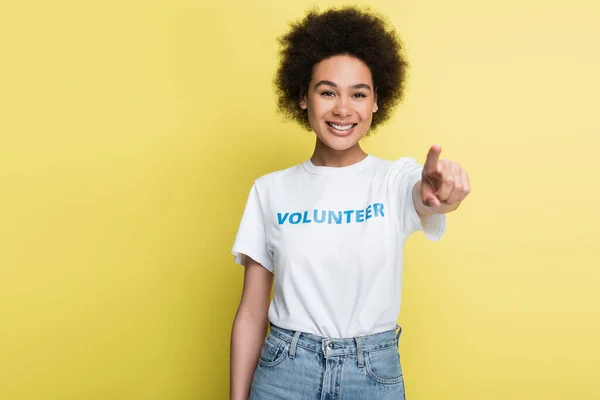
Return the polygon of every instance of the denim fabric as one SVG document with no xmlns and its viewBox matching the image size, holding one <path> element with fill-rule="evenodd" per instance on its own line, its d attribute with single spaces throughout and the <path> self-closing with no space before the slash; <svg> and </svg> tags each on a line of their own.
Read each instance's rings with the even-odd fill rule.
<svg viewBox="0 0 600 400">
<path fill-rule="evenodd" d="M 271 325 L 271 329 L 262 349 L 258 365 L 254 375 L 249 400 L 338 400 L 369 400 L 405 399 L 405 389 L 397 343 L 402 329 L 395 330 L 354 338 L 328 338 L 287 330 Z"/>
</svg>

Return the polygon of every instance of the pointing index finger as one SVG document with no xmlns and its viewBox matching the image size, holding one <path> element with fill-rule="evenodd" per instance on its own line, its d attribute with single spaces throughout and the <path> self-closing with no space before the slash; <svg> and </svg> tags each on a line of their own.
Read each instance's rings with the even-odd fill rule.
<svg viewBox="0 0 600 400">
<path fill-rule="evenodd" d="M 426 174 L 434 174 L 438 172 L 438 164 L 439 158 L 441 151 L 441 145 L 435 144 L 430 148 L 424 165 L 424 169 Z"/>
</svg>

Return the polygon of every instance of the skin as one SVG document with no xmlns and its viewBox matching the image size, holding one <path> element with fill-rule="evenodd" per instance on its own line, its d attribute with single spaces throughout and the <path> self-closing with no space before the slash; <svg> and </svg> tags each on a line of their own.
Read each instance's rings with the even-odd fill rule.
<svg viewBox="0 0 600 400">
<path fill-rule="evenodd" d="M 253 376 L 267 332 L 268 324 L 268 311 L 274 275 L 250 257 L 245 257 L 244 263 L 245 269 L 242 296 L 233 324 L 230 343 L 230 400 L 248 400 Z"/>
<path fill-rule="evenodd" d="M 339 55 L 324 60 L 314 66 L 311 80 L 306 93 L 299 101 L 299 106 L 307 111 L 310 124 L 316 135 L 316 142 L 311 161 L 318 166 L 342 167 L 351 165 L 364 159 L 367 155 L 362 149 L 359 142 L 367 133 L 371 125 L 373 113 L 377 112 L 377 96 L 373 84 L 371 72 L 367 65 L 359 59 L 346 55 Z M 268 327 L 268 311 L 274 275 L 255 261 L 246 256 L 244 263 L 245 271 L 242 298 L 235 317 L 231 336 L 230 361 L 230 399 L 235 400 L 248 400 L 253 376 Z M 446 159 L 440 160 L 441 146 L 435 145 L 428 150 L 421 179 L 415 185 L 412 192 L 416 210 L 422 219 L 429 215 L 446 213 L 456 210 L 470 191 L 469 177 L 459 164 Z M 333 128 L 327 123 L 342 125 L 353 125 L 352 129 L 343 131 Z"/>
<path fill-rule="evenodd" d="M 468 174 L 458 163 L 445 159 L 440 160 L 441 146 L 436 144 L 429 149 L 424 166 L 422 174 L 422 179 L 413 187 L 413 198 L 416 210 L 422 218 L 425 216 L 435 214 L 444 214 L 456 210 L 471 191 L 471 186 Z"/>
</svg>

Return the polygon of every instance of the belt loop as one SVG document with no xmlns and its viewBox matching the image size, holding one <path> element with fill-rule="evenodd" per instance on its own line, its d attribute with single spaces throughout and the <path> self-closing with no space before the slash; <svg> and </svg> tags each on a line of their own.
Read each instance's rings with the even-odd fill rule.
<svg viewBox="0 0 600 400">
<path fill-rule="evenodd" d="M 356 337 L 355 340 L 356 340 L 357 350 L 358 366 L 359 368 L 363 368 L 364 364 L 364 356 L 363 351 L 361 338 L 360 337 Z"/>
<path fill-rule="evenodd" d="M 291 358 L 295 358 L 296 349 L 299 338 L 299 337 L 301 333 L 300 331 L 296 331 L 294 335 L 290 346 L 289 353 L 289 357 Z"/>
<path fill-rule="evenodd" d="M 402 328 L 397 323 L 396 325 L 396 330 L 397 328 L 396 337 L 397 341 L 398 341 L 400 336 L 402 332 Z"/>
</svg>

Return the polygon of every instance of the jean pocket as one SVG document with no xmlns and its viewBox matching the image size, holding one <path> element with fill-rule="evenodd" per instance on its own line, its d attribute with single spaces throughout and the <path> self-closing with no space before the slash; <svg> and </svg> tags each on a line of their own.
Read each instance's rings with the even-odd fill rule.
<svg viewBox="0 0 600 400">
<path fill-rule="evenodd" d="M 271 367 L 275 366 L 284 360 L 285 355 L 289 348 L 289 343 L 270 334 L 265 341 L 260 355 L 259 362 L 262 366 Z"/>
<path fill-rule="evenodd" d="M 376 381 L 382 384 L 397 384 L 403 381 L 403 377 L 398 348 L 394 346 L 391 346 L 383 349 L 370 352 L 365 356 L 367 373 Z"/>
</svg>

